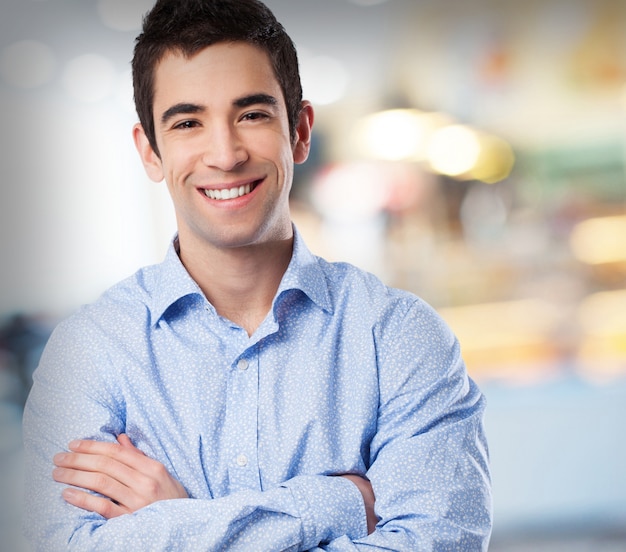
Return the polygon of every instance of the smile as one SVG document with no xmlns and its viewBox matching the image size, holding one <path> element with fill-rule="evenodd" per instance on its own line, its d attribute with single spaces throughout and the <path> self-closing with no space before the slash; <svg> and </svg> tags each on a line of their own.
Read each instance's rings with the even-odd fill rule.
<svg viewBox="0 0 626 552">
<path fill-rule="evenodd" d="M 211 199 L 218 200 L 225 200 L 234 199 L 249 194 L 256 187 L 257 183 L 255 182 L 237 187 L 225 189 L 203 189 L 205 195 Z"/>
</svg>

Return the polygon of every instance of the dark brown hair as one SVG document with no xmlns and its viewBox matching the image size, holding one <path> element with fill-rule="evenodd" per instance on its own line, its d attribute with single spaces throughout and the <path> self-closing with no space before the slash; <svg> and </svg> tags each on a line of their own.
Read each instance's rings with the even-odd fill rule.
<svg viewBox="0 0 626 552">
<path fill-rule="evenodd" d="M 144 18 L 142 31 L 136 40 L 132 65 L 135 106 L 140 122 L 153 149 L 158 154 L 156 142 L 153 110 L 154 92 L 154 76 L 157 65 L 168 52 L 177 51 L 186 56 L 191 56 L 208 46 L 222 42 L 244 42 L 254 44 L 267 52 L 285 100 L 291 137 L 293 141 L 302 101 L 302 90 L 295 46 L 283 27 L 268 8 L 258 0 L 158 0 Z"/>
</svg>

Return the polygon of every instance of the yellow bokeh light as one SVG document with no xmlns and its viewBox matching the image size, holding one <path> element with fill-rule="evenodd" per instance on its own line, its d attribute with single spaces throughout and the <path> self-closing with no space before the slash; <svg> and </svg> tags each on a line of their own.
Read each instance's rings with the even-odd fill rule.
<svg viewBox="0 0 626 552">
<path fill-rule="evenodd" d="M 462 176 L 470 172 L 475 166 L 481 152 L 481 145 L 476 132 L 467 126 L 459 125 L 450 125 L 436 131 L 432 137 L 428 150 L 428 157 L 433 170 L 442 174 L 454 177 Z"/>
<path fill-rule="evenodd" d="M 578 313 L 579 322 L 585 333 L 597 336 L 612 336 L 621 335 L 626 337 L 626 290 L 599 292 L 587 297 L 581 302 Z"/>
<path fill-rule="evenodd" d="M 514 164 L 514 156 L 511 146 L 500 138 L 477 130 L 469 126 L 454 123 L 449 116 L 436 112 L 423 112 L 416 109 L 391 109 L 366 116 L 359 123 L 355 129 L 354 141 L 360 154 L 369 159 L 392 161 L 426 162 L 429 169 L 436 173 L 443 174 L 460 179 L 474 179 L 489 183 L 496 183 L 508 177 Z"/>
<path fill-rule="evenodd" d="M 496 376 L 512 376 L 524 378 L 536 376 L 536 368 L 551 362 L 558 356 L 558 346 L 551 337 L 560 323 L 563 315 L 556 306 L 543 300 L 533 299 L 520 300 L 442 308 L 438 311 L 456 333 L 462 348 L 464 359 L 471 373 L 475 375 L 489 373 Z"/>
<path fill-rule="evenodd" d="M 624 314 L 626 310 L 626 290 L 618 290 L 595 293 L 587 297 L 581 302 L 578 312 L 578 319 L 582 332 L 577 356 L 583 371 L 588 377 L 597 378 L 617 377 L 626 373 L 626 318 Z"/>
<path fill-rule="evenodd" d="M 443 116 L 437 113 L 425 113 L 415 109 L 393 109 L 372 114 L 364 118 L 357 126 L 355 133 L 355 140 L 361 153 L 370 158 L 391 161 L 409 160 L 414 161 L 421 161 L 425 159 L 427 146 L 432 133 L 447 121 Z"/>
<path fill-rule="evenodd" d="M 481 143 L 481 152 L 474 166 L 471 171 L 471 176 L 475 179 L 491 184 L 496 183 L 508 177 L 513 167 L 515 161 L 515 157 L 511 146 L 505 141 L 495 136 L 491 135 L 482 134 L 478 137 Z"/>
<path fill-rule="evenodd" d="M 612 216 L 588 219 L 579 223 L 573 230 L 570 239 L 570 246 L 575 257 L 582 262 L 591 265 L 626 261 L 626 216 Z"/>
</svg>

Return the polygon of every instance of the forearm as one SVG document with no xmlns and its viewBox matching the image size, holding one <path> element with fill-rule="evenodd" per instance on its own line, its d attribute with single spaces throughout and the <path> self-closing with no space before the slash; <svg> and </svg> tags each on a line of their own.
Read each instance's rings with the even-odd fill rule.
<svg viewBox="0 0 626 552">
<path fill-rule="evenodd" d="M 352 539 L 362 534 L 363 524 L 359 522 L 361 512 L 356 508 L 344 510 L 351 503 L 342 498 L 349 490 L 349 483 L 340 481 L 336 478 L 319 478 L 303 476 L 289 483 L 293 489 L 281 486 L 265 492 L 245 491 L 215 500 L 183 499 L 160 501 L 129 515 L 120 516 L 107 521 L 97 516 L 85 515 L 75 519 L 67 550 L 96 550 L 111 551 L 131 549 L 151 550 L 210 551 L 227 549 L 232 551 L 267 550 L 306 550 L 324 541 L 336 539 L 346 532 Z M 38 544 L 41 550 L 65 550 L 62 542 L 54 532 Z M 325 512 L 322 516 L 317 499 L 312 503 L 304 498 L 312 486 L 317 488 L 317 496 L 321 499 L 324 491 L 327 495 Z M 329 512 L 328 503 L 335 503 L 333 511 Z"/>
<path fill-rule="evenodd" d="M 337 552 L 388 550 L 479 552 L 487 549 L 492 523 L 491 491 L 487 446 L 483 428 L 484 398 L 474 383 L 468 378 L 457 341 L 438 315 L 423 303 L 415 302 L 403 316 L 390 317 L 375 333 L 379 358 L 378 375 L 379 403 L 376 433 L 369 444 L 370 459 L 367 472 L 376 498 L 375 511 L 379 520 L 373 533 L 362 539 L 341 538 L 313 549 Z"/>
<path fill-rule="evenodd" d="M 354 539 L 343 536 L 329 543 L 314 547 L 310 552 L 366 552 L 403 550 L 437 552 L 452 550 L 459 552 L 487 551 L 491 529 L 491 491 L 488 471 L 486 469 L 486 450 L 482 446 L 482 426 L 478 412 L 456 424 L 454 428 L 436 430 L 403 442 L 398 442 L 381 452 L 368 473 L 376 498 L 375 510 L 379 520 L 375 531 L 364 538 Z M 419 456 L 421 450 L 430 450 L 427 455 Z"/>
<path fill-rule="evenodd" d="M 374 532 L 360 539 L 350 539 L 345 536 L 311 549 L 316 552 L 342 552 L 403 550 L 437 552 L 448 550 L 460 552 L 487 551 L 492 523 L 491 486 L 488 465 L 488 454 L 483 428 L 484 400 L 474 385 L 470 384 L 461 394 L 457 403 L 426 432 L 412 430 L 409 418 L 402 425 L 392 424 L 404 437 L 386 441 L 383 436 L 392 432 L 381 423 L 379 433 L 372 446 L 373 461 L 366 475 L 370 479 L 376 499 L 375 510 L 379 520 Z"/>
<path fill-rule="evenodd" d="M 36 550 L 120 550 L 130 548 L 153 550 L 269 550 L 305 550 L 347 534 L 352 539 L 367 534 L 364 510 L 360 493 L 354 485 L 343 478 L 323 476 L 299 476 L 267 491 L 245 491 L 215 499 L 182 499 L 158 501 L 135 512 L 106 520 L 97 514 L 71 506 L 61 499 L 62 485 L 45 476 L 46 463 L 33 457 L 34 448 L 30 442 L 27 446 L 28 472 L 41 474 L 28 482 L 28 502 L 31 507 L 27 513 L 28 532 Z"/>
<path fill-rule="evenodd" d="M 211 500 L 208 491 L 196 498 L 181 500 L 163 500 L 129 514 L 107 520 L 99 514 L 69 505 L 61 496 L 66 485 L 53 480 L 53 459 L 57 453 L 65 451 L 70 441 L 77 438 L 114 443 L 117 436 L 127 430 L 122 400 L 108 382 L 96 380 L 107 370 L 62 372 L 49 370 L 45 366 L 37 374 L 24 414 L 24 427 L 26 466 L 25 528 L 28 538 L 36 550 L 112 550 L 134 548 L 144 550 L 178 550 L 259 549 L 259 543 L 271 550 L 305 550 L 347 534 L 353 540 L 367 534 L 363 500 L 357 488 L 345 478 L 322 476 L 298 476 L 279 486 L 263 491 L 246 491 Z M 192 497 L 194 486 L 189 484 L 195 475 L 187 470 L 186 478 L 179 479 Z M 162 463 L 169 459 L 166 453 L 158 458 Z M 168 466 L 169 472 L 176 476 L 176 470 Z"/>
<path fill-rule="evenodd" d="M 302 550 L 305 537 L 302 519 L 296 503 L 289 489 L 276 488 L 266 492 L 245 491 L 215 500 L 183 499 L 156 502 L 130 515 L 125 515 L 103 522 L 83 522 L 74 532 L 69 550 L 93 550 L 112 551 L 130 549 L 158 551 L 173 550 L 187 551 L 242 550 Z"/>
</svg>

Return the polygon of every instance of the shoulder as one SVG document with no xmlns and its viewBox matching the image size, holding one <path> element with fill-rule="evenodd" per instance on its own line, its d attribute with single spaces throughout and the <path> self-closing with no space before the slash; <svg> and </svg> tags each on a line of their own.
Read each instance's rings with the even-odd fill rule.
<svg viewBox="0 0 626 552">
<path fill-rule="evenodd" d="M 428 317 L 435 312 L 423 299 L 411 292 L 387 285 L 380 278 L 373 274 L 348 263 L 340 262 L 330 262 L 318 257 L 318 263 L 326 279 L 333 304 L 342 307 L 347 304 L 360 305 L 363 311 L 369 312 L 378 319 L 383 320 L 392 317 L 400 320 L 406 316 L 412 311 Z"/>
<path fill-rule="evenodd" d="M 326 278 L 335 314 L 343 317 L 343 322 L 351 327 L 362 327 L 370 330 L 378 346 L 393 350 L 416 351 L 448 351 L 456 348 L 457 340 L 449 326 L 436 310 L 425 300 L 413 293 L 386 285 L 376 276 L 348 263 L 334 263 L 319 259 L 318 261 Z"/>
<path fill-rule="evenodd" d="M 67 349 L 75 349 L 76 354 L 93 354 L 114 337 L 124 335 L 129 336 L 138 335 L 138 330 L 146 328 L 150 323 L 153 294 L 158 276 L 157 266 L 149 266 L 139 270 L 134 274 L 112 286 L 93 302 L 85 305 L 59 323 L 52 333 L 47 348 L 60 347 Z"/>
</svg>

